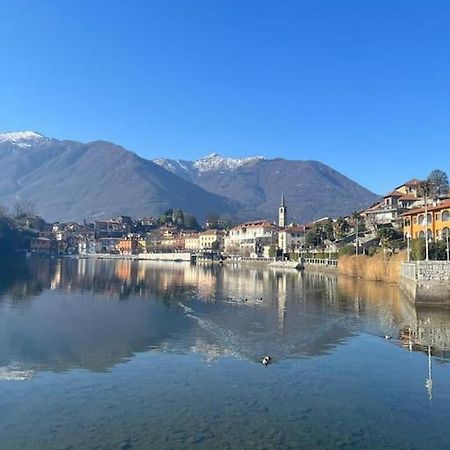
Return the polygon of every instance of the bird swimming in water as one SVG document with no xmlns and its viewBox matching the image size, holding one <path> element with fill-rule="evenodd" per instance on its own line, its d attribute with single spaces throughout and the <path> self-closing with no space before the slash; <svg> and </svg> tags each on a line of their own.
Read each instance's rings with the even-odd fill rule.
<svg viewBox="0 0 450 450">
<path fill-rule="evenodd" d="M 393 339 L 392 338 L 392 336 L 388 335 L 386 335 L 383 337 L 387 340 Z"/>
<path fill-rule="evenodd" d="M 263 365 L 266 366 L 271 362 L 271 357 L 267 355 L 263 357 L 261 362 L 262 362 Z"/>
</svg>

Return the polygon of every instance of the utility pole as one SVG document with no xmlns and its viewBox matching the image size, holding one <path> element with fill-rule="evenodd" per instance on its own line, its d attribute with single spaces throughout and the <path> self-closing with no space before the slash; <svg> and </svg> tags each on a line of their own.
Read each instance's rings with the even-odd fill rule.
<svg viewBox="0 0 450 450">
<path fill-rule="evenodd" d="M 428 184 L 426 181 L 423 186 L 424 190 L 425 216 L 425 260 L 428 261 L 429 259 L 429 252 L 428 233 L 428 207 L 427 203 L 428 199 L 427 200 L 428 188 Z"/>
<path fill-rule="evenodd" d="M 359 253 L 359 223 L 358 216 L 356 216 L 356 255 L 360 254 Z"/>
</svg>

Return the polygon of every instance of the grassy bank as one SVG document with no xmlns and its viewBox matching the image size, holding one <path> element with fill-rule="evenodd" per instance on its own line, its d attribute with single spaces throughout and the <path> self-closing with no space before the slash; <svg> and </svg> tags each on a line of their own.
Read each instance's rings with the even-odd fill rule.
<svg viewBox="0 0 450 450">
<path fill-rule="evenodd" d="M 377 254 L 373 256 L 356 255 L 348 256 L 342 256 L 339 260 L 339 274 L 357 277 L 374 281 L 381 281 L 391 283 L 398 283 L 400 279 L 400 273 L 401 263 L 406 260 L 406 252 L 401 252 L 391 255 Z"/>
</svg>

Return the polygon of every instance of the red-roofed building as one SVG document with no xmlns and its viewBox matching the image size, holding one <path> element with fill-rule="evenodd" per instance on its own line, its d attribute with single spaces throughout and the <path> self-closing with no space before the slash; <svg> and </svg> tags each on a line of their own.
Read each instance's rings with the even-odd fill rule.
<svg viewBox="0 0 450 450">
<path fill-rule="evenodd" d="M 404 237 L 408 236 L 413 239 L 424 238 L 426 230 L 427 228 L 429 238 L 438 239 L 444 239 L 450 232 L 450 198 L 435 205 L 429 205 L 426 209 L 423 207 L 412 209 L 402 214 L 403 222 L 403 227 Z"/>
<path fill-rule="evenodd" d="M 395 189 L 382 197 L 384 199 L 368 208 L 363 214 L 369 227 L 374 228 L 378 225 L 391 224 L 400 229 L 403 225 L 401 215 L 409 209 L 419 206 L 423 201 L 420 195 L 420 187 L 423 182 L 417 179 L 413 179 L 395 188 Z"/>
</svg>

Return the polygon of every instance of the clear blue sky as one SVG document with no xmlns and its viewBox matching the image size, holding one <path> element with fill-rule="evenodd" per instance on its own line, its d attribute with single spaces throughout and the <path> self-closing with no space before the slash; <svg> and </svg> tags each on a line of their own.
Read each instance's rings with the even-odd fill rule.
<svg viewBox="0 0 450 450">
<path fill-rule="evenodd" d="M 0 130 L 35 130 L 50 136 L 84 141 L 102 139 L 119 143 L 145 157 L 197 158 L 213 151 L 229 156 L 259 155 L 323 161 L 376 192 L 383 193 L 406 179 L 425 176 L 434 168 L 450 169 L 450 1 L 380 0 L 277 1 L 261 0 L 0 0 Z"/>
</svg>

